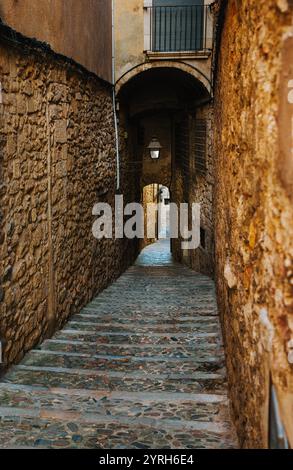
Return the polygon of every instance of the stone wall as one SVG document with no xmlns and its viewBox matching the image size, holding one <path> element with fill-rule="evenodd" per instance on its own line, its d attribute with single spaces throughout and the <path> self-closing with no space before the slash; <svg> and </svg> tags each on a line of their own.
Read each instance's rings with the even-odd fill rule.
<svg viewBox="0 0 293 470">
<path fill-rule="evenodd" d="M 279 166 L 283 160 L 277 140 L 284 129 L 281 113 L 280 89 L 284 86 L 289 93 L 288 80 L 293 79 L 292 60 L 285 78 L 287 82 L 282 84 L 281 77 L 290 59 L 284 52 L 286 37 L 293 34 L 292 21 L 292 2 L 285 0 L 241 0 L 229 0 L 227 6 L 218 59 L 215 103 L 216 107 L 214 126 L 216 130 L 216 192 L 215 197 L 217 288 L 226 348 L 230 392 L 233 404 L 233 411 L 242 447 L 264 447 L 268 445 L 268 410 L 270 379 L 276 387 L 282 420 L 292 447 L 293 443 L 293 366 L 289 355 L 293 342 L 293 287 L 292 283 L 293 253 L 293 221 L 292 186 L 283 184 Z M 293 174 L 287 166 L 287 175 Z M 290 143 L 291 128 L 287 136 Z"/>
<path fill-rule="evenodd" d="M 24 353 L 57 328 L 61 327 L 69 316 L 79 311 L 93 296 L 120 274 L 135 257 L 136 249 L 129 242 L 108 240 L 98 241 L 92 236 L 92 225 L 95 219 L 92 215 L 92 208 L 96 202 L 107 201 L 114 204 L 115 179 L 115 153 L 111 88 L 96 77 L 35 42 L 4 31 L 10 39 L 4 39 L 1 31 L 0 72 L 1 90 L 0 103 L 1 125 L 0 148 L 0 205 L 1 209 L 0 230 L 0 336 L 4 346 L 3 357 L 6 366 L 21 359 Z"/>
</svg>

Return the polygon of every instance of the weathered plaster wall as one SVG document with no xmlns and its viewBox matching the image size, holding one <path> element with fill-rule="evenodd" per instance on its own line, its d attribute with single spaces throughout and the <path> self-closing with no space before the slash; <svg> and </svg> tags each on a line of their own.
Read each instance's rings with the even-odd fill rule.
<svg viewBox="0 0 293 470">
<path fill-rule="evenodd" d="M 29 37 L 34 37 L 49 44 L 55 51 L 73 59 L 107 81 L 112 81 L 112 30 L 111 26 L 112 16 L 112 0 L 0 0 L 0 18 L 11 27 Z"/>
<path fill-rule="evenodd" d="M 115 153 L 111 88 L 99 80 L 81 72 L 43 49 L 31 48 L 22 44 L 14 49 L 1 42 L 0 62 L 1 99 L 0 110 L 1 119 L 0 156 L 0 282 L 0 330 L 5 365 L 18 361 L 24 353 L 55 329 L 60 327 L 70 315 L 76 312 L 91 299 L 96 292 L 107 286 L 134 259 L 136 252 L 131 242 L 107 240 L 97 241 L 92 234 L 92 225 L 95 219 L 91 214 L 95 202 L 106 201 L 114 205 L 115 173 Z M 133 200 L 132 189 L 128 186 L 129 199 Z"/>
<path fill-rule="evenodd" d="M 115 0 L 115 45 L 116 67 L 116 81 L 125 73 L 129 71 L 132 67 L 144 62 L 145 58 L 143 51 L 144 51 L 144 25 L 143 10 L 144 0 Z"/>
<path fill-rule="evenodd" d="M 293 365 L 289 363 L 288 355 L 293 338 L 293 222 L 292 185 L 284 185 L 280 176 L 280 164 L 283 160 L 278 143 L 278 137 L 282 129 L 280 93 L 282 70 L 289 65 L 283 58 L 284 35 L 293 33 L 292 21 L 293 12 L 287 0 L 244 0 L 240 1 L 230 0 L 227 8 L 221 43 L 217 74 L 215 128 L 216 132 L 216 190 L 215 199 L 217 286 L 226 347 L 230 392 L 233 403 L 233 410 L 241 443 L 245 447 L 267 447 L 268 419 L 268 398 L 270 374 L 276 387 L 283 421 L 292 447 L 293 443 Z M 285 80 L 293 79 L 292 61 L 291 66 Z M 287 136 L 290 141 L 292 129 Z M 289 90 L 287 81 L 284 86 Z"/>
</svg>

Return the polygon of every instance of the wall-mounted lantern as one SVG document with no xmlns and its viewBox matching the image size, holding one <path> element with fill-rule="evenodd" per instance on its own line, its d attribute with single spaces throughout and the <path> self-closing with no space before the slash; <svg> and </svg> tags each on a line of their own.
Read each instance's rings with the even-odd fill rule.
<svg viewBox="0 0 293 470">
<path fill-rule="evenodd" d="M 156 137 L 153 137 L 150 143 L 147 148 L 149 150 L 151 159 L 155 160 L 159 159 L 162 146 L 159 141 Z"/>
</svg>

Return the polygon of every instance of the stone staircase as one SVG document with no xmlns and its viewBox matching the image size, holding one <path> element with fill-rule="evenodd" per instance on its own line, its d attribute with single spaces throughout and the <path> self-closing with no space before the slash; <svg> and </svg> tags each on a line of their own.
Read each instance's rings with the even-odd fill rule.
<svg viewBox="0 0 293 470">
<path fill-rule="evenodd" d="M 230 419 L 223 348 L 215 298 L 214 285 L 212 280 L 172 261 L 165 242 L 161 242 L 145 249 L 136 263 L 112 285 L 98 296 L 51 339 L 26 355 L 23 361 L 8 372 L 0 384 L 0 447 L 19 448 L 161 448 L 237 448 L 237 441 Z"/>
</svg>

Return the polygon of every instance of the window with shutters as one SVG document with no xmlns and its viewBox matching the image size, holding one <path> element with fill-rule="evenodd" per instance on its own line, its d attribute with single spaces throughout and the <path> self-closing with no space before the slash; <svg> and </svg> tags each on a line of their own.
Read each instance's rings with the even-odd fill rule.
<svg viewBox="0 0 293 470">
<path fill-rule="evenodd" d="M 151 12 L 152 18 L 152 50 L 157 52 L 202 50 L 204 46 L 205 19 L 209 10 L 204 5 L 204 0 L 153 0 L 153 4 Z"/>
<path fill-rule="evenodd" d="M 185 201 L 188 201 L 189 193 L 190 171 L 190 145 L 189 134 L 190 136 L 189 120 L 188 116 L 184 116 L 181 120 L 175 124 L 175 157 L 178 168 L 181 168 L 182 174 L 184 176 L 185 180 L 183 196 Z"/>
<path fill-rule="evenodd" d="M 202 52 L 208 53 L 212 50 L 213 40 L 213 16 L 211 10 L 211 6 L 212 0 L 207 5 L 205 0 L 144 0 L 145 50 L 150 52 L 162 54 L 162 53 L 195 52 L 193 53 Z"/>
<path fill-rule="evenodd" d="M 189 173 L 189 156 L 190 152 L 189 145 L 189 127 L 188 118 L 184 117 L 180 122 L 175 123 L 175 155 L 178 166 L 182 169 L 184 174 Z"/>
<path fill-rule="evenodd" d="M 193 131 L 192 138 L 193 167 L 196 173 L 199 174 L 205 175 L 206 171 L 206 150 L 207 128 L 207 124 L 205 119 L 196 119 Z"/>
</svg>

